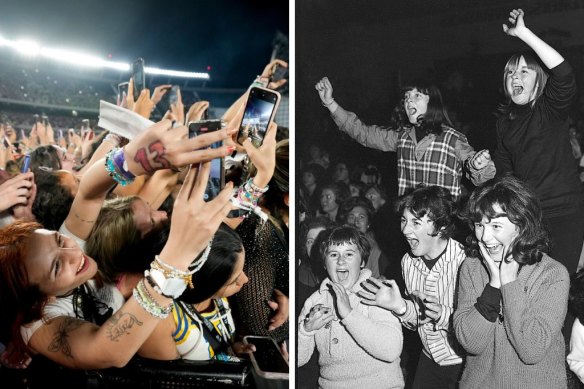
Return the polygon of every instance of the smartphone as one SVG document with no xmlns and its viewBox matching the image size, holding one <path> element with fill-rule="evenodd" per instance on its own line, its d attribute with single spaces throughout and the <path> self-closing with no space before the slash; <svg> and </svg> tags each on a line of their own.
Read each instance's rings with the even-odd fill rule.
<svg viewBox="0 0 584 389">
<path fill-rule="evenodd" d="M 246 104 L 242 121 L 239 130 L 237 138 L 238 143 L 241 144 L 249 137 L 254 147 L 260 147 L 263 142 L 268 126 L 272 122 L 278 107 L 281 97 L 279 93 L 265 88 L 254 87 L 250 90 L 248 99 Z"/>
<path fill-rule="evenodd" d="M 278 81 L 282 79 L 287 79 L 289 74 L 288 72 L 288 68 L 282 66 L 276 63 L 273 67 L 271 76 L 270 77 L 270 82 L 273 81 Z"/>
<path fill-rule="evenodd" d="M 125 100 L 128 94 L 129 82 L 123 82 L 118 84 L 117 101 L 117 105 L 120 106 Z"/>
<path fill-rule="evenodd" d="M 133 86 L 134 100 L 137 100 L 141 92 L 145 87 L 145 82 L 144 61 L 142 58 L 137 58 L 132 64 L 132 70 Z"/>
<path fill-rule="evenodd" d="M 163 96 L 161 100 L 157 106 L 158 111 L 163 115 L 171 109 L 171 104 L 176 104 L 178 101 L 178 95 L 181 88 L 177 85 L 173 85 Z"/>
<path fill-rule="evenodd" d="M 89 119 L 83 119 L 82 122 L 82 130 L 87 131 L 89 128 Z"/>
<path fill-rule="evenodd" d="M 41 115 L 36 114 L 34 115 L 33 116 L 35 123 L 39 122 L 41 121 L 40 116 Z"/>
<path fill-rule="evenodd" d="M 44 126 L 47 126 L 49 122 L 48 119 L 49 118 L 45 115 L 43 115 L 42 118 L 42 122 Z"/>
<path fill-rule="evenodd" d="M 211 170 L 206 190 L 204 196 L 204 201 L 209 201 L 216 197 L 225 185 L 224 158 L 216 158 L 211 161 Z M 189 134 L 189 138 L 191 138 L 208 133 L 219 130 L 224 127 L 220 119 L 214 120 L 207 120 L 193 121 L 188 123 Z M 222 147 L 222 141 L 213 143 L 210 147 L 213 148 L 218 148 Z"/>
<path fill-rule="evenodd" d="M 29 170 L 30 166 L 30 156 L 31 155 L 27 154 L 23 157 L 21 171 L 22 173 L 26 173 Z"/>
<path fill-rule="evenodd" d="M 288 362 L 281 352 L 280 348 L 272 338 L 264 336 L 254 336 L 248 335 L 243 338 L 245 344 L 252 344 L 256 347 L 256 351 L 250 354 L 252 365 L 256 373 L 263 378 L 289 380 L 289 366 Z"/>
</svg>

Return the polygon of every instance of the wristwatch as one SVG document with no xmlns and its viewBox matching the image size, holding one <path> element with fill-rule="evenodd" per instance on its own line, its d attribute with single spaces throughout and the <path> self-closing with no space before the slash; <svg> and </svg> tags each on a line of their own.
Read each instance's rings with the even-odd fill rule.
<svg viewBox="0 0 584 389">
<path fill-rule="evenodd" d="M 183 278 L 176 278 L 178 277 L 167 278 L 165 274 L 161 271 L 157 269 L 152 269 L 149 271 L 149 275 L 156 285 L 154 287 L 157 293 L 159 293 L 166 297 L 170 298 L 175 299 L 182 295 L 187 286 L 187 281 Z M 146 276 L 148 277 L 148 273 Z"/>
</svg>

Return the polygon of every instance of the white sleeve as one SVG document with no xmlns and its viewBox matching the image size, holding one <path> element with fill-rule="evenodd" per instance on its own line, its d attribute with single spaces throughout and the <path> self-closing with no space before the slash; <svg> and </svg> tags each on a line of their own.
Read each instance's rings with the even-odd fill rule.
<svg viewBox="0 0 584 389">
<path fill-rule="evenodd" d="M 584 382 L 584 326 L 580 323 L 579 319 L 575 319 L 572 329 L 570 343 L 570 352 L 567 356 L 567 361 L 571 371 L 573 371 L 578 377 L 581 382 Z"/>
</svg>

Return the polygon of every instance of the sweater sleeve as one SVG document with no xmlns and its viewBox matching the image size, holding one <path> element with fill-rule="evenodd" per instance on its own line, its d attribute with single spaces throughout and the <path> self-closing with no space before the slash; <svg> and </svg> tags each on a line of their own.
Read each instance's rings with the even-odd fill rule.
<svg viewBox="0 0 584 389">
<path fill-rule="evenodd" d="M 374 357 L 384 361 L 391 362 L 399 358 L 403 345 L 403 336 L 401 326 L 398 320 L 389 311 L 375 307 L 369 307 L 369 318 L 357 310 L 359 309 L 353 309 L 342 321 L 348 331 L 355 340 L 357 344 Z"/>
<path fill-rule="evenodd" d="M 491 322 L 495 322 L 499 315 L 501 306 L 501 294 L 500 289 L 495 288 L 488 284 L 487 284 L 484 289 L 482 294 L 477 300 L 475 307 L 484 318 Z"/>
<path fill-rule="evenodd" d="M 311 295 L 306 301 L 298 317 L 298 326 L 297 337 L 298 343 L 297 354 L 298 367 L 305 365 L 310 359 L 313 353 L 315 346 L 315 331 L 306 331 L 304 328 L 304 319 L 314 305 L 316 291 L 315 294 Z"/>
<path fill-rule="evenodd" d="M 547 81 L 544 91 L 545 106 L 550 110 L 550 114 L 555 113 L 558 119 L 564 119 L 568 117 L 572 103 L 576 95 L 576 80 L 571 66 L 565 61 L 564 61 L 552 69 L 550 69 L 550 76 Z"/>
<path fill-rule="evenodd" d="M 390 151 L 395 152 L 396 150 L 399 136 L 397 132 L 388 128 L 374 125 L 365 125 L 354 113 L 346 111 L 339 106 L 332 114 L 333 119 L 341 131 L 347 134 L 363 146 L 384 151 Z"/>
<path fill-rule="evenodd" d="M 488 321 L 477 309 L 475 304 L 482 293 L 486 283 L 480 276 L 481 272 L 479 260 L 474 258 L 467 258 L 460 267 L 459 282 L 458 303 L 453 319 L 455 334 L 461 346 L 470 354 L 479 355 L 488 347 L 493 345 L 494 339 L 495 323 Z"/>
<path fill-rule="evenodd" d="M 569 289 L 569 276 L 565 266 L 558 265 L 544 270 L 546 276 L 539 282 L 533 285 L 530 290 L 517 280 L 502 286 L 501 290 L 504 319 L 504 324 L 510 341 L 522 361 L 526 364 L 534 364 L 540 362 L 546 355 L 553 341 L 558 335 L 562 328 L 567 311 L 567 305 Z"/>
<path fill-rule="evenodd" d="M 572 327 L 570 342 L 570 352 L 567 357 L 567 361 L 571 371 L 573 371 L 578 377 L 581 382 L 584 382 L 584 326 L 580 323 L 579 319 L 576 319 Z"/>
</svg>

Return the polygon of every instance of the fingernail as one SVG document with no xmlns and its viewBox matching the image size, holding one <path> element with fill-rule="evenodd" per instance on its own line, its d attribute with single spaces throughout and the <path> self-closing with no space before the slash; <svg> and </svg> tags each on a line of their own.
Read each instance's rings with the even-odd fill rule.
<svg viewBox="0 0 584 389">
<path fill-rule="evenodd" d="M 226 148 L 228 153 L 233 153 L 231 152 L 235 151 L 236 147 L 234 146 L 227 146 Z"/>
<path fill-rule="evenodd" d="M 268 329 L 270 331 L 274 330 L 276 328 L 273 326 L 269 326 Z"/>
</svg>

